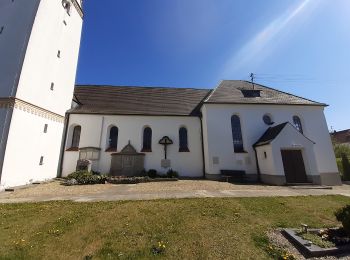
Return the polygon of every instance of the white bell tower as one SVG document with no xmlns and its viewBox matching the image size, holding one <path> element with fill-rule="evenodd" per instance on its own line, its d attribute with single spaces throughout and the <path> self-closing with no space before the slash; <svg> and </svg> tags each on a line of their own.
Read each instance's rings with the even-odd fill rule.
<svg viewBox="0 0 350 260">
<path fill-rule="evenodd" d="M 56 177 L 63 129 L 65 112 L 70 108 L 74 88 L 83 19 L 82 0 L 0 0 L 0 142 L 0 189 L 11 186 L 15 186 Z"/>
</svg>

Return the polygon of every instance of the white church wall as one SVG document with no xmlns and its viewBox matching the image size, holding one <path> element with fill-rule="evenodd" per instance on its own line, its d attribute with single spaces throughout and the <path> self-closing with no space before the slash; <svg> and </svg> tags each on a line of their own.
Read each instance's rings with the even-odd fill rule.
<svg viewBox="0 0 350 260">
<path fill-rule="evenodd" d="M 82 24 L 82 19 L 73 5 L 69 16 L 63 7 L 61 1 L 41 0 L 29 41 L 20 79 L 16 97 L 61 115 L 64 115 L 69 108 L 72 100 L 79 49 Z M 51 83 L 54 83 L 53 90 L 51 90 Z M 58 51 L 60 51 L 60 57 L 58 57 Z"/>
<path fill-rule="evenodd" d="M 0 96 L 3 97 L 14 96 L 16 87 L 16 78 L 20 69 L 21 69 L 23 58 L 26 50 L 25 46 L 28 41 L 39 2 L 39 0 L 19 0 L 15 1 L 7 0 L 0 0 L 0 30 L 3 26 L 2 32 L 0 34 L 0 69 L 1 73 L 0 82 Z"/>
<path fill-rule="evenodd" d="M 168 146 L 168 157 L 171 161 L 171 168 L 179 172 L 180 176 L 197 177 L 203 177 L 203 172 L 202 147 L 200 119 L 193 117 L 163 116 L 141 116 L 93 115 L 81 115 L 71 114 L 69 121 L 69 129 L 72 130 L 72 126 L 81 125 L 81 135 L 79 147 L 97 147 L 101 148 L 100 160 L 97 162 L 100 173 L 108 173 L 110 169 L 111 157 L 110 152 L 104 152 L 107 148 L 108 130 L 113 125 L 119 128 L 118 141 L 118 152 L 130 142 L 139 153 L 142 148 L 142 132 L 145 126 L 151 127 L 152 131 L 152 152 L 145 152 L 145 169 L 155 169 L 160 172 L 165 173 L 168 169 L 161 168 L 161 160 L 164 159 L 164 148 L 158 142 L 163 136 L 167 135 L 173 140 L 174 144 Z M 66 151 L 64 155 L 62 176 L 66 176 L 75 170 L 79 152 L 75 151 Z M 178 131 L 181 126 L 186 126 L 188 133 L 188 147 L 191 152 L 179 152 L 179 142 Z M 71 134 L 67 133 L 66 149 L 70 147 L 71 143 Z"/>
<path fill-rule="evenodd" d="M 12 114 L 12 108 L 0 108 L 0 169 L 2 169 L 2 165 L 3 165 L 6 147 L 8 134 L 9 124 Z M 1 170 L 0 172 L 0 192 L 1 190 Z"/>
<path fill-rule="evenodd" d="M 53 178 L 57 176 L 57 169 L 59 157 L 61 139 L 63 128 L 63 122 L 58 122 L 32 114 L 28 112 L 18 109 L 14 109 L 11 121 L 1 179 L 1 187 L 15 186 L 27 184 L 33 181 L 40 181 Z M 48 123 L 47 133 L 44 133 L 44 125 Z M 41 155 L 43 158 L 43 164 L 39 165 Z"/>
<path fill-rule="evenodd" d="M 275 168 L 275 156 L 277 156 L 273 153 L 271 145 L 266 145 L 262 146 L 256 147 L 257 155 L 259 163 L 259 167 L 261 175 L 262 174 L 271 174 L 275 175 L 277 172 Z M 266 152 L 266 156 L 265 158 L 265 154 Z"/>
<path fill-rule="evenodd" d="M 316 161 L 319 174 L 326 173 L 332 174 L 338 172 L 328 130 L 323 111 L 323 107 L 309 106 L 275 105 L 233 105 L 211 104 L 205 104 L 202 110 L 203 113 L 206 131 L 204 131 L 205 140 L 206 172 L 215 175 L 220 174 L 221 169 L 239 170 L 243 169 L 249 174 L 256 174 L 257 172 L 253 145 L 269 127 L 264 123 L 262 118 L 264 114 L 270 114 L 275 123 L 273 126 L 287 121 L 292 122 L 293 115 L 298 115 L 301 119 L 304 132 L 305 135 L 316 143 L 314 147 Z M 241 118 L 241 123 L 244 147 L 247 154 L 235 154 L 233 148 L 231 126 L 231 116 L 235 114 Z M 219 157 L 219 164 L 215 165 L 212 164 L 213 157 Z M 242 160 L 243 157 L 250 158 L 250 162 L 246 159 Z"/>
</svg>

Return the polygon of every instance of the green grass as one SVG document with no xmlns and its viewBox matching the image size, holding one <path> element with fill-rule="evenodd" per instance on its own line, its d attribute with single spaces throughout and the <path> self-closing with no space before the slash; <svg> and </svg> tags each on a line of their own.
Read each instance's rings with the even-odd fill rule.
<svg viewBox="0 0 350 260">
<path fill-rule="evenodd" d="M 0 204 L 0 259 L 85 259 L 140 259 L 267 259 L 272 258 L 267 249 L 269 245 L 265 232 L 278 227 L 299 227 L 301 222 L 313 227 L 331 227 L 339 224 L 332 213 L 350 202 L 350 198 L 339 196 L 267 198 L 219 198 L 140 201 L 86 203 L 58 202 L 14 204 Z M 153 255 L 152 248 L 157 246 L 161 240 L 166 246 L 164 252 L 158 255 Z"/>
</svg>

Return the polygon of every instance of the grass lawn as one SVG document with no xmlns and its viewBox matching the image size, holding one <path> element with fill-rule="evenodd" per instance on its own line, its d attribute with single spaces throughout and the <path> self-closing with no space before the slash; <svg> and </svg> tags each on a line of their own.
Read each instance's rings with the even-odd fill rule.
<svg viewBox="0 0 350 260">
<path fill-rule="evenodd" d="M 246 198 L 224 198 L 190 199 L 88 203 L 58 202 L 14 204 L 0 204 L 0 259 L 114 259 L 147 259 L 151 258 L 178 259 L 269 259 L 267 252 L 268 243 L 265 232 L 278 227 L 299 227 L 301 223 L 306 223 L 311 227 L 330 227 L 338 225 L 333 213 L 336 209 L 350 203 L 350 198 L 339 196 L 323 196 L 313 197 Z M 155 256 L 152 252 L 152 247 L 157 246 L 160 241 L 164 242 L 166 247 L 164 252 Z"/>
</svg>

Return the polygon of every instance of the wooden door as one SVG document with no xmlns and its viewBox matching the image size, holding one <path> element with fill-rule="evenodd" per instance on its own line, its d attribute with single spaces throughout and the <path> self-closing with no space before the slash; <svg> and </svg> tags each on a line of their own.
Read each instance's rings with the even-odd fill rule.
<svg viewBox="0 0 350 260">
<path fill-rule="evenodd" d="M 305 165 L 303 159 L 301 150 L 281 150 L 282 159 L 287 183 L 304 183 L 308 182 L 305 169 Z"/>
</svg>

